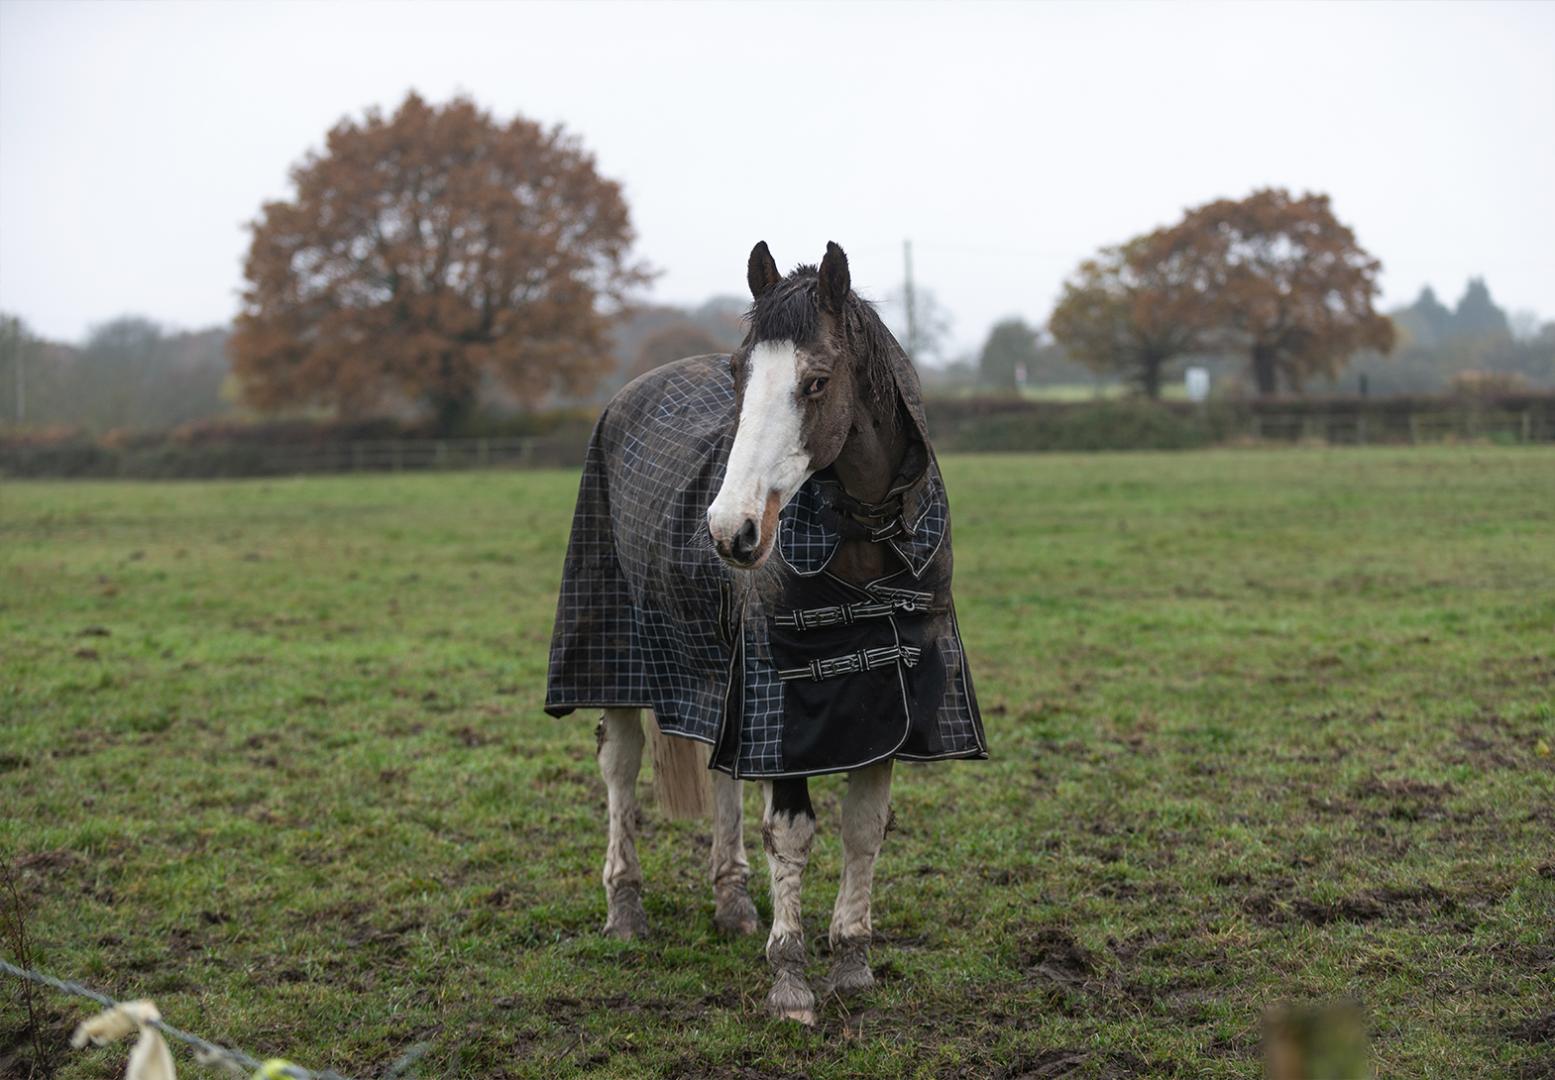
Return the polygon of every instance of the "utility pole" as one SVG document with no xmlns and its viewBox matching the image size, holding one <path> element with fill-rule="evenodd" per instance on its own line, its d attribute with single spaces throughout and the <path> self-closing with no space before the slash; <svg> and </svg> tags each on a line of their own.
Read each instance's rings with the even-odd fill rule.
<svg viewBox="0 0 1555 1080">
<path fill-rule="evenodd" d="M 905 272 L 904 293 L 907 327 L 907 337 L 906 350 L 909 358 L 916 358 L 917 344 L 917 327 L 915 313 L 915 299 L 912 268 L 912 246 L 910 238 L 904 241 L 904 264 Z"/>
<path fill-rule="evenodd" d="M 5 329 L 14 370 L 16 422 L 20 427 L 25 421 L 25 392 L 20 319 L 15 316 L 5 319 Z"/>
</svg>

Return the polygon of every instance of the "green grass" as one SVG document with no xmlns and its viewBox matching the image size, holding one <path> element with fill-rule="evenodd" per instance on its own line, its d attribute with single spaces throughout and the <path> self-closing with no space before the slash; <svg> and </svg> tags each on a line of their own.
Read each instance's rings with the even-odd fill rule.
<svg viewBox="0 0 1555 1080">
<path fill-rule="evenodd" d="M 547 639 L 576 476 L 561 472 L 161 484 L 0 485 L 0 857 L 10 854 L 41 966 L 124 997 L 151 996 L 173 1023 L 253 1051 L 366 1077 L 418 1039 L 433 1042 L 423 1076 L 1011 1076 L 1074 1064 L 1078 1075 L 1256 1076 L 1261 1012 L 1280 1002 L 1354 997 L 1364 1008 L 1382 1076 L 1549 1076 L 1555 1065 L 1555 762 L 1539 748 L 1555 742 L 1555 455 L 1548 450 L 1458 449 L 955 458 L 944 462 L 955 510 L 959 606 L 994 758 L 900 770 L 875 898 L 877 989 L 846 1012 L 832 1002 L 814 1032 L 765 1020 L 762 943 L 716 938 L 704 874 L 707 825 L 647 819 L 642 846 L 653 940 L 625 945 L 601 939 L 604 808 L 589 716 L 552 720 L 541 712 Z M 804 892 L 810 941 L 823 938 L 839 864 L 836 778 L 813 784 L 822 825 Z M 115 1076 L 125 1051 L 62 1048 L 86 1003 L 45 995 L 44 1038 L 58 1078 Z M 22 1011 L 0 988 L 0 1066 L 26 1074 Z M 758 906 L 768 913 L 753 788 L 746 803 Z"/>
</svg>

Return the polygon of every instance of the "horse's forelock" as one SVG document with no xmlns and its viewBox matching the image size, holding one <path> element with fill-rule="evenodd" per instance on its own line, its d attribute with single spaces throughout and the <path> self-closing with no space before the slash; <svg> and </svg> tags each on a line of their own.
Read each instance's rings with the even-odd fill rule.
<svg viewBox="0 0 1555 1080">
<path fill-rule="evenodd" d="M 753 345 L 764 341 L 785 340 L 801 345 L 814 341 L 821 332 L 821 312 L 818 292 L 819 272 L 815 265 L 801 265 L 755 300 L 746 317 L 751 327 L 749 343 Z M 849 292 L 843 320 L 846 345 L 860 363 L 861 385 L 878 414 L 895 423 L 895 353 L 901 348 L 871 303 Z"/>
</svg>

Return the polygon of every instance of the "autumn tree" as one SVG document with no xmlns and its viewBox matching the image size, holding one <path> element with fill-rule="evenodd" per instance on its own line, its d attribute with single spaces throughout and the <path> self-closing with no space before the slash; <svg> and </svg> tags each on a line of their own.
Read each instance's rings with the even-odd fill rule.
<svg viewBox="0 0 1555 1080">
<path fill-rule="evenodd" d="M 1369 348 L 1385 354 L 1394 346 L 1394 324 L 1374 309 L 1381 263 L 1360 246 L 1351 230 L 1334 216 L 1328 196 L 1310 193 L 1296 198 L 1283 189 L 1264 189 L 1241 200 L 1218 200 L 1188 211 L 1180 224 L 1146 238 L 1140 259 L 1177 266 L 1189 272 L 1193 290 L 1212 313 L 1221 343 L 1246 351 L 1256 388 L 1261 395 L 1275 394 L 1281 380 L 1296 390 L 1313 376 L 1336 376 L 1352 354 Z"/>
<path fill-rule="evenodd" d="M 1096 258 L 1085 261 L 1065 283 L 1048 328 L 1070 357 L 1099 373 L 1117 374 L 1136 384 L 1148 398 L 1159 398 L 1165 372 L 1172 359 L 1203 349 L 1214 318 L 1214 310 L 1195 286 L 1196 266 L 1163 243 L 1163 233 L 1157 232 L 1099 252 Z"/>
<path fill-rule="evenodd" d="M 650 335 L 642 344 L 630 372 L 631 377 L 636 377 L 663 365 L 682 358 L 724 351 L 720 342 L 707 331 L 689 319 L 682 319 L 671 323 Z"/>
<path fill-rule="evenodd" d="M 464 97 L 437 108 L 412 93 L 391 117 L 370 109 L 362 120 L 344 119 L 329 132 L 323 152 L 310 153 L 291 171 L 292 198 L 266 204 L 253 227 L 242 308 L 230 347 L 246 401 L 262 409 L 323 404 L 349 415 L 408 401 L 422 404 L 446 430 L 472 411 L 484 381 L 498 381 L 521 402 L 538 403 L 553 391 L 586 392 L 611 366 L 607 337 L 611 307 L 649 276 L 629 255 L 634 234 L 620 186 L 598 175 L 592 156 L 562 127 L 547 128 L 518 116 L 503 123 Z"/>
</svg>

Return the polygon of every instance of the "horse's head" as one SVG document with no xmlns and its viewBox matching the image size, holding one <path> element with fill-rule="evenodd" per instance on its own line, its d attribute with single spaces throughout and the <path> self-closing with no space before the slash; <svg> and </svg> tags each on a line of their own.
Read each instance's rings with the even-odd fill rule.
<svg viewBox="0 0 1555 1080">
<path fill-rule="evenodd" d="M 735 433 L 722 486 L 707 512 L 708 528 L 720 557 L 738 569 L 753 569 L 764 563 L 774 543 L 780 512 L 809 476 L 835 461 L 848 438 L 861 383 L 867 376 L 857 333 L 865 306 L 851 294 L 847 256 L 837 244 L 829 243 L 819 268 L 801 266 L 784 279 L 764 241 L 751 251 L 746 276 L 754 298 L 748 336 L 730 360 L 737 400 Z"/>
</svg>

